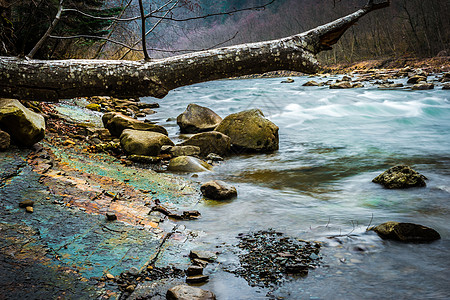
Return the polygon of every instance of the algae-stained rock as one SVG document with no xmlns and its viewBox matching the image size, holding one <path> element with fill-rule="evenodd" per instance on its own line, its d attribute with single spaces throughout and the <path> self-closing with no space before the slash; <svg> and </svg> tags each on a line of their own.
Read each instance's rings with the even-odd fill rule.
<svg viewBox="0 0 450 300">
<path fill-rule="evenodd" d="M 232 147 L 247 152 L 271 152 L 279 149 L 278 127 L 269 120 L 265 118 L 262 112 L 258 109 L 252 109 L 250 110 L 244 111 L 227 116 L 219 125 L 215 130 L 229 136 L 231 140 Z"/>
<path fill-rule="evenodd" d="M 120 137 L 120 143 L 124 150 L 129 154 L 151 156 L 156 156 L 160 153 L 162 145 L 174 145 L 172 141 L 165 135 L 157 132 L 147 131 L 143 131 L 128 129 L 124 129 Z"/>
<path fill-rule="evenodd" d="M 212 166 L 205 162 L 197 158 L 189 156 L 180 156 L 174 158 L 170 160 L 168 168 L 169 171 L 182 172 L 199 172 L 208 171 L 212 169 Z"/>
<path fill-rule="evenodd" d="M 208 291 L 195 287 L 184 285 L 179 285 L 172 288 L 171 288 L 167 291 L 166 298 L 168 300 L 215 300 L 216 298 L 214 294 L 212 292 Z"/>
<path fill-rule="evenodd" d="M 193 156 L 198 155 L 202 152 L 201 151 L 200 147 L 189 145 L 185 145 L 187 146 L 174 146 L 170 148 L 168 152 L 173 156 L 175 157 L 182 156 Z"/>
<path fill-rule="evenodd" d="M 188 145 L 200 147 L 200 156 L 206 156 L 211 153 L 214 153 L 220 155 L 225 155 L 230 152 L 231 142 L 231 138 L 224 134 L 220 132 L 216 131 L 210 131 L 212 132 L 207 132 L 196 134 L 190 138 L 186 141 L 183 142 L 179 145 L 186 146 Z"/>
<path fill-rule="evenodd" d="M 217 200 L 223 200 L 230 199 L 237 196 L 237 191 L 235 187 L 228 184 L 222 181 L 218 180 L 213 180 L 215 181 L 210 181 L 203 184 L 200 189 L 203 195 L 204 196 L 210 199 Z"/>
<path fill-rule="evenodd" d="M 114 112 L 110 112 L 103 115 L 102 120 L 104 127 L 108 129 L 113 136 L 119 137 L 122 133 L 123 130 L 127 129 L 131 129 L 143 131 L 148 131 L 157 132 L 165 135 L 169 135 L 168 134 L 165 128 L 161 126 L 137 120 L 119 113 Z"/>
<path fill-rule="evenodd" d="M 2 151 L 7 150 L 10 146 L 10 136 L 7 132 L 0 130 L 0 151 Z"/>
<path fill-rule="evenodd" d="M 217 259 L 217 255 L 214 252 L 202 250 L 191 250 L 189 256 L 192 260 L 197 259 L 204 260 L 202 261 L 212 262 L 216 260 Z"/>
<path fill-rule="evenodd" d="M 27 146 L 31 146 L 44 138 L 45 134 L 45 121 L 43 116 L 32 111 L 22 105 L 18 100 L 10 99 L 0 99 L 0 127 L 10 135 L 12 140 L 21 145 Z"/>
<path fill-rule="evenodd" d="M 440 239 L 439 233 L 435 230 L 431 228 L 422 225 L 410 223 L 404 223 L 394 222 L 390 221 L 371 228 L 370 230 L 375 231 L 381 238 L 385 239 L 389 239 L 396 240 L 404 242 L 429 242 Z"/>
<path fill-rule="evenodd" d="M 95 103 L 91 103 L 87 105 L 86 104 L 86 109 L 87 109 L 100 112 L 101 110 L 101 106 L 99 104 Z"/>
<path fill-rule="evenodd" d="M 198 104 L 189 104 L 185 111 L 177 117 L 177 123 L 180 127 L 181 133 L 195 133 L 207 131 L 212 131 L 222 120 L 222 118 L 209 108 L 197 105 Z"/>
<path fill-rule="evenodd" d="M 404 165 L 399 165 L 391 168 L 374 178 L 372 182 L 380 184 L 389 189 L 398 189 L 414 187 L 426 187 L 426 177 L 418 173 L 408 166 Z"/>
</svg>

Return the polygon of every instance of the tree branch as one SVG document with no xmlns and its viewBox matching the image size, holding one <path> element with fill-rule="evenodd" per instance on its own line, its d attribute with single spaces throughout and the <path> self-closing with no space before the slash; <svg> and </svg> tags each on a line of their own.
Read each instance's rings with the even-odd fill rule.
<svg viewBox="0 0 450 300">
<path fill-rule="evenodd" d="M 41 47 L 45 41 L 50 35 L 58 23 L 60 19 L 63 8 L 63 4 L 64 0 L 60 0 L 59 5 L 59 7 L 56 15 L 54 19 L 47 30 L 41 38 L 29 53 L 26 57 L 27 58 L 31 59 Z"/>
</svg>

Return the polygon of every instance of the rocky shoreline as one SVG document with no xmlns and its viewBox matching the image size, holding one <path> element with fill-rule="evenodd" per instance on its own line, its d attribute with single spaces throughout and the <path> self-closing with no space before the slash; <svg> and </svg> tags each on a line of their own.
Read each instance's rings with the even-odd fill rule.
<svg viewBox="0 0 450 300">
<path fill-rule="evenodd" d="M 2 161 L 0 192 L 3 199 L 2 209 L 8 212 L 0 221 L 1 237 L 11 237 L 7 245 L 2 245 L 0 256 L 7 257 L 11 253 L 28 261 L 48 260 L 59 267 L 50 267 L 58 274 L 67 268 L 75 275 L 70 279 L 81 283 L 76 289 L 104 299 L 119 298 L 183 299 L 180 294 L 200 294 L 203 299 L 215 299 L 215 294 L 185 285 L 207 281 L 209 275 L 203 273 L 208 264 L 214 264 L 214 259 L 192 254 L 195 249 L 205 247 L 196 241 L 197 233 L 176 222 L 183 220 L 194 220 L 202 216 L 195 205 L 203 198 L 220 200 L 237 198 L 239 190 L 217 179 L 203 184 L 171 175 L 166 172 L 194 174 L 200 172 L 207 172 L 230 155 L 246 153 L 269 153 L 278 150 L 278 127 L 264 117 L 261 111 L 256 109 L 236 113 L 222 118 L 208 108 L 192 104 L 176 119 L 181 131 L 192 135 L 189 139 L 176 145 L 170 139 L 162 126 L 137 119 L 157 113 L 158 103 L 142 103 L 137 99 L 116 99 L 108 97 L 92 97 L 88 99 L 75 99 L 71 105 L 5 100 L 0 107 L 0 145 Z M 253 286 L 269 287 L 279 284 L 293 276 L 303 276 L 319 265 L 320 244 L 296 239 L 271 230 L 241 234 L 236 247 L 244 251 L 239 257 L 242 268 L 232 271 Z M 393 70 L 355 70 L 337 80 L 329 81 L 325 73 L 323 82 L 309 82 L 307 86 L 327 85 L 331 88 L 356 88 L 373 83 L 381 88 L 404 88 L 391 80 L 408 77 L 407 89 L 418 90 L 438 87 L 449 88 L 450 73 L 431 74 L 424 70 L 408 68 Z M 371 228 L 383 238 L 409 242 L 429 242 L 440 238 L 439 234 L 430 228 L 415 224 L 390 222 Z M 396 166 L 373 180 L 389 188 L 423 187 L 427 178 L 404 166 Z M 12 101 L 21 113 L 14 115 L 32 115 L 26 123 L 19 122 L 12 128 L 9 113 Z M 23 249 L 23 236 L 34 241 L 33 249 Z M 21 133 L 17 128 L 30 128 L 34 119 L 35 130 Z M 53 217 L 63 218 L 68 213 L 67 222 L 56 222 Z M 160 252 L 167 246 L 172 249 L 172 255 Z M 25 226 L 20 233 L 16 224 L 24 222 Z M 12 287 L 9 295 L 20 295 Z M 34 263 L 23 274 L 35 267 Z M 76 219 L 86 223 L 81 226 Z M 27 181 L 30 188 L 23 188 Z M 63 231 L 69 237 L 60 236 Z M 189 257 L 181 255 L 190 252 Z M 85 237 L 82 243 L 79 236 Z M 34 259 L 32 253 L 38 253 Z"/>
</svg>

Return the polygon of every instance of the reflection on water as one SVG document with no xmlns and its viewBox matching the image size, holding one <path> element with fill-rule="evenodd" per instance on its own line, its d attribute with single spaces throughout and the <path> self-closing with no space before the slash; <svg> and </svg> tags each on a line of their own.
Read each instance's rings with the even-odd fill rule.
<svg viewBox="0 0 450 300">
<path fill-rule="evenodd" d="M 248 155 L 228 158 L 210 174 L 200 174 L 198 180 L 221 179 L 237 185 L 239 195 L 237 199 L 224 203 L 207 201 L 199 205 L 203 218 L 197 222 L 186 223 L 187 227 L 207 231 L 206 240 L 214 246 L 223 242 L 233 244 L 238 233 L 253 230 L 273 228 L 295 236 L 323 241 L 327 246 L 322 250 L 324 266 L 311 272 L 307 278 L 294 280 L 279 289 L 275 295 L 292 299 L 316 298 L 325 299 L 397 298 L 420 299 L 426 298 L 441 299 L 450 297 L 448 262 L 450 258 L 450 216 L 450 93 L 439 89 L 427 91 L 385 90 L 370 88 L 347 90 L 331 90 L 325 87 L 302 87 L 310 78 L 298 77 L 293 84 L 280 84 L 281 79 L 267 79 L 218 81 L 177 89 L 160 102 L 161 108 L 149 118 L 167 127 L 171 138 L 176 142 L 180 140 L 175 118 L 191 103 L 207 106 L 223 117 L 245 109 L 258 108 L 280 128 L 280 150 L 272 154 Z M 376 235 L 364 232 L 369 223 L 378 224 L 389 220 L 413 222 L 431 226 L 440 232 L 443 239 L 432 244 L 410 245 L 380 240 Z M 426 189 L 386 190 L 370 181 L 377 175 L 395 164 L 408 164 L 429 178 Z M 266 292 L 249 288 L 244 281 L 219 271 L 205 287 L 215 291 L 221 299 L 263 299 Z M 334 239 L 328 239 L 333 235 L 344 235 Z M 350 237 L 342 233 L 353 232 Z"/>
</svg>

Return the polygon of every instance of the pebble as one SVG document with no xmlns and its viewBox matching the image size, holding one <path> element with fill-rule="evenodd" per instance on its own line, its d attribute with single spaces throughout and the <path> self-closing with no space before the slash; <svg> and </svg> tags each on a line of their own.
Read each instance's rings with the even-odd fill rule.
<svg viewBox="0 0 450 300">
<path fill-rule="evenodd" d="M 107 212 L 106 215 L 107 220 L 112 221 L 117 220 L 117 217 L 115 213 L 111 212 Z"/>
<path fill-rule="evenodd" d="M 30 200 L 24 200 L 19 203 L 19 207 L 24 208 L 29 207 L 33 207 L 34 205 L 34 201 Z"/>
<path fill-rule="evenodd" d="M 110 280 L 114 280 L 115 279 L 114 275 L 113 275 L 109 273 L 107 273 L 106 276 L 107 279 Z"/>
<path fill-rule="evenodd" d="M 31 213 L 33 213 L 34 210 L 33 207 L 29 206 L 26 207 L 26 212 Z"/>
</svg>

